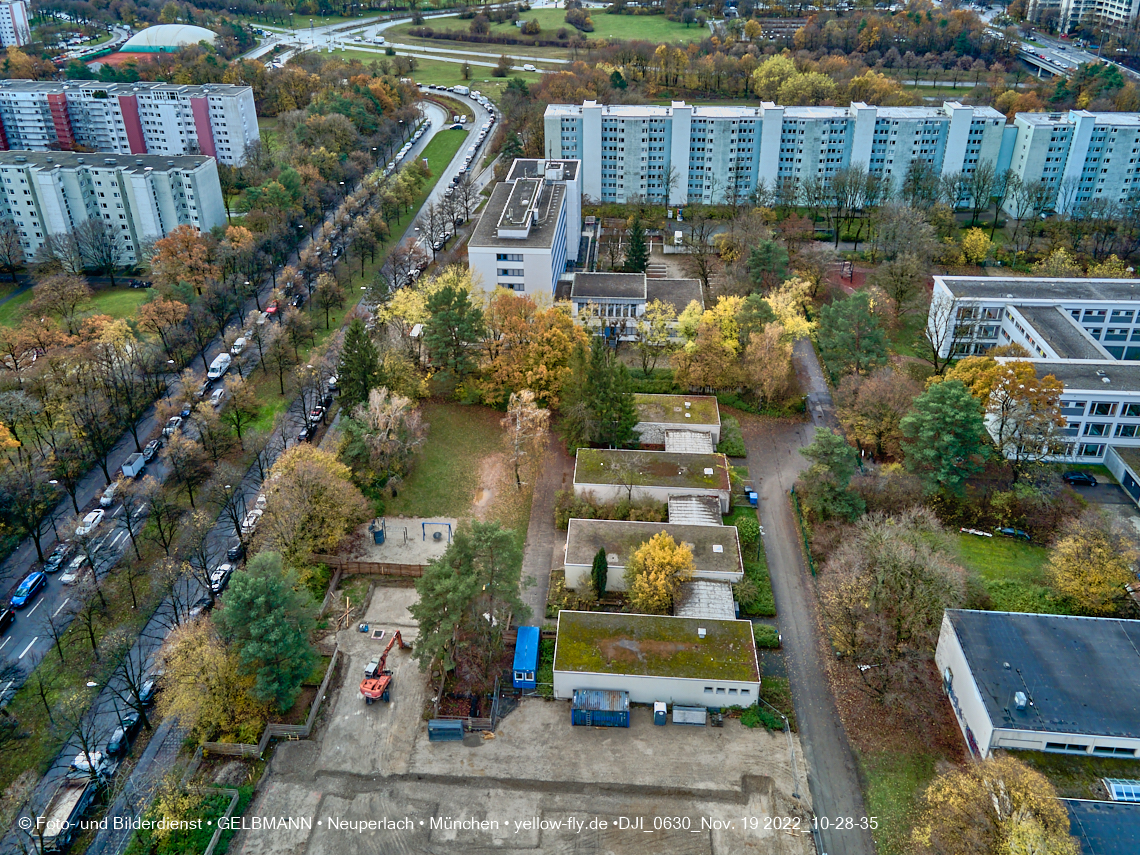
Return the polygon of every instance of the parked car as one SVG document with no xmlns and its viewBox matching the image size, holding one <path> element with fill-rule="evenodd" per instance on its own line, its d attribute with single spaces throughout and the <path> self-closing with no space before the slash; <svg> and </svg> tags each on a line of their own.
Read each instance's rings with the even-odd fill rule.
<svg viewBox="0 0 1140 855">
<path fill-rule="evenodd" d="M 305 298 L 304 292 L 298 293 L 292 296 L 289 301 L 289 305 L 295 308 L 299 308 L 303 305 Z"/>
<path fill-rule="evenodd" d="M 225 399 L 226 395 L 226 390 L 223 388 L 219 388 L 213 392 L 210 399 L 210 403 L 213 408 L 217 408 L 221 406 Z"/>
<path fill-rule="evenodd" d="M 100 507 L 107 508 L 111 507 L 114 503 L 116 495 L 122 482 L 116 481 L 110 484 L 104 491 L 100 498 Z"/>
<path fill-rule="evenodd" d="M 325 416 L 326 411 L 324 406 L 318 405 L 310 410 L 308 417 L 310 423 L 315 424 L 323 421 Z"/>
<path fill-rule="evenodd" d="M 162 439 L 156 439 L 149 442 L 144 448 L 143 452 L 144 460 L 148 463 L 152 461 L 157 457 L 158 453 L 162 447 Z"/>
<path fill-rule="evenodd" d="M 211 589 L 215 594 L 219 594 L 223 592 L 227 586 L 234 567 L 230 564 L 226 563 L 220 565 L 211 573 L 210 580 L 210 585 Z"/>
<path fill-rule="evenodd" d="M 230 546 L 226 554 L 227 560 L 231 562 L 241 561 L 245 556 L 245 549 L 244 545 L 240 540 L 238 542 Z"/>
<path fill-rule="evenodd" d="M 59 571 L 64 565 L 71 554 L 73 547 L 69 542 L 64 541 L 57 544 L 45 561 L 43 571 L 50 574 Z"/>
<path fill-rule="evenodd" d="M 194 394 L 196 399 L 202 399 L 212 386 L 213 381 L 209 378 L 205 378 L 196 389 Z"/>
<path fill-rule="evenodd" d="M 15 611 L 9 608 L 7 608 L 0 611 L 0 633 L 2 633 L 15 622 Z"/>
<path fill-rule="evenodd" d="M 163 435 L 167 437 L 171 436 L 180 429 L 183 422 L 183 417 L 179 416 L 172 416 L 167 422 L 162 431 Z"/>
<path fill-rule="evenodd" d="M 87 555 L 78 555 L 68 565 L 66 571 L 62 573 L 59 579 L 60 583 L 66 585 L 71 585 L 78 582 L 87 563 Z"/>
<path fill-rule="evenodd" d="M 191 619 L 196 618 L 213 608 L 213 600 L 208 596 L 202 596 L 192 604 L 189 610 L 188 615 Z"/>
<path fill-rule="evenodd" d="M 149 677 L 140 685 L 138 695 L 138 701 L 142 704 L 148 706 L 153 703 L 158 690 L 160 674 L 156 674 Z"/>
<path fill-rule="evenodd" d="M 88 776 L 104 777 L 110 773 L 113 763 L 110 758 L 100 751 L 94 751 L 89 754 L 81 752 L 74 758 L 69 767 L 70 771 Z"/>
<path fill-rule="evenodd" d="M 251 510 L 246 514 L 241 523 L 241 534 L 248 536 L 254 532 L 263 513 L 264 512 L 256 508 Z"/>
<path fill-rule="evenodd" d="M 240 355 L 246 347 L 247 342 L 244 337 L 240 337 L 234 341 L 229 352 L 234 356 Z"/>
<path fill-rule="evenodd" d="M 995 530 L 1000 535 L 1026 541 L 1030 541 L 1031 539 L 1028 533 L 1019 529 L 1011 527 L 1002 527 Z"/>
<path fill-rule="evenodd" d="M 130 747 L 130 743 L 138 732 L 141 722 L 141 718 L 137 710 L 130 710 L 120 715 L 120 724 L 113 733 L 106 746 L 106 752 L 109 757 L 116 757 L 126 754 Z"/>
<path fill-rule="evenodd" d="M 279 307 L 278 301 L 274 300 L 266 307 L 265 312 L 267 316 L 273 317 L 278 313 Z M 334 249 L 334 257 L 336 253 Z"/>
<path fill-rule="evenodd" d="M 1087 472 L 1081 471 L 1071 471 L 1063 474 L 1062 478 L 1064 482 L 1072 486 L 1096 486 L 1098 482 L 1094 476 Z"/>
<path fill-rule="evenodd" d="M 298 432 L 297 439 L 298 442 L 310 442 L 315 431 L 312 425 L 307 424 Z"/>
<path fill-rule="evenodd" d="M 85 515 L 76 530 L 76 536 L 81 537 L 87 536 L 99 526 L 106 515 L 106 511 L 102 509 L 96 509 Z"/>
<path fill-rule="evenodd" d="M 10 605 L 12 609 L 19 609 L 25 607 L 31 600 L 46 584 L 46 575 L 39 571 L 34 571 L 24 578 L 11 598 Z"/>
<path fill-rule="evenodd" d="M 338 389 L 338 378 L 335 374 L 328 379 L 327 384 L 327 388 L 332 392 L 336 392 Z"/>
<path fill-rule="evenodd" d="M 188 403 L 184 403 L 182 407 L 179 414 L 180 418 L 185 419 L 189 418 L 192 413 L 192 405 Z"/>
</svg>

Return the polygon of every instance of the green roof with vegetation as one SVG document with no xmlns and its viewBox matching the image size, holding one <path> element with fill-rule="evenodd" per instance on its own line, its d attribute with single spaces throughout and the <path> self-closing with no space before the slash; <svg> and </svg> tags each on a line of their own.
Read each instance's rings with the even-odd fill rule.
<svg viewBox="0 0 1140 855">
<path fill-rule="evenodd" d="M 664 394 L 635 394 L 634 398 L 640 422 L 651 424 L 719 425 L 720 421 L 717 399 L 711 396 L 672 395 Z M 684 407 L 686 403 L 690 404 L 689 408 Z"/>
<path fill-rule="evenodd" d="M 582 448 L 577 451 L 574 481 L 575 485 L 613 485 L 620 486 L 630 483 L 636 486 L 692 489 L 731 490 L 728 459 L 722 454 L 698 454 Z"/>
<path fill-rule="evenodd" d="M 563 610 L 559 612 L 554 671 L 748 682 L 759 682 L 759 670 L 751 623 L 745 621 L 686 618 Z M 697 634 L 700 627 L 707 631 L 703 639 Z"/>
<path fill-rule="evenodd" d="M 625 567 L 634 551 L 661 531 L 667 532 L 676 542 L 689 544 L 693 552 L 696 572 L 743 573 L 737 529 L 733 526 L 687 525 L 649 522 L 582 519 L 570 519 L 568 527 L 566 561 L 568 565 L 591 565 L 598 549 L 605 549 L 607 556 L 616 556 L 617 560 L 609 559 L 610 566 Z"/>
</svg>

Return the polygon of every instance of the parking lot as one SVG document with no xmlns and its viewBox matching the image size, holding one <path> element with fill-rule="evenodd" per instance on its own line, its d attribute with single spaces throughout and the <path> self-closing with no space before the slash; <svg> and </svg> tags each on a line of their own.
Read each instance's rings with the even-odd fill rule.
<svg viewBox="0 0 1140 855">
<path fill-rule="evenodd" d="M 353 628 L 339 633 L 341 648 L 347 655 L 346 677 L 327 700 L 326 722 L 312 741 L 279 744 L 265 786 L 245 817 L 310 816 L 311 829 L 242 831 L 230 851 L 261 855 L 293 853 L 450 852 L 481 853 L 506 849 L 541 852 L 686 853 L 762 852 L 768 855 L 806 855 L 813 850 L 806 828 L 807 791 L 803 756 L 793 736 L 798 782 L 793 781 L 789 744 L 782 733 L 746 729 L 733 719 L 722 728 L 654 727 L 648 709 L 635 708 L 630 729 L 570 727 L 568 703 L 530 698 L 502 720 L 493 740 L 470 734 L 463 742 L 428 743 L 425 718 L 428 696 L 425 681 L 409 651 L 393 650 L 387 666 L 395 672 L 392 703 L 365 705 L 357 689 L 365 664 L 383 645 Z M 416 631 L 407 609 L 416 596 L 409 588 L 376 588 L 365 617 L 372 629 L 400 630 L 411 641 Z M 353 834 L 338 827 L 338 822 L 409 818 L 411 826 Z M 467 822 L 448 825 L 446 817 Z"/>
</svg>

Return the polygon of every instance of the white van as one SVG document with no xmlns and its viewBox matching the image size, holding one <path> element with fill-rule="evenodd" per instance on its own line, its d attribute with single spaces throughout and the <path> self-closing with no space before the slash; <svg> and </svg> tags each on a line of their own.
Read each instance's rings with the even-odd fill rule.
<svg viewBox="0 0 1140 855">
<path fill-rule="evenodd" d="M 208 380 L 216 380 L 220 378 L 227 372 L 231 362 L 231 356 L 226 353 L 218 355 L 211 364 L 206 375 Z"/>
</svg>

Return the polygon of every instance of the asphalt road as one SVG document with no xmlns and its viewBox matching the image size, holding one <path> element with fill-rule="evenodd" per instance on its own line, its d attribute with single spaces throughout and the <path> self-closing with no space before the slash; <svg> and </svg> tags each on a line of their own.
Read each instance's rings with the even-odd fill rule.
<svg viewBox="0 0 1140 855">
<path fill-rule="evenodd" d="M 817 427 L 831 425 L 831 402 L 815 353 L 807 341 L 800 341 L 795 350 L 796 369 L 808 394 L 812 424 L 788 422 L 750 422 L 744 436 L 748 454 L 748 467 L 759 494 L 759 511 L 786 661 L 801 740 L 809 767 L 809 788 L 816 817 L 829 819 L 832 826 L 841 817 L 853 817 L 857 822 L 866 815 L 855 758 L 846 737 L 826 675 L 824 657 L 829 655 L 829 646 L 820 634 L 814 582 L 802 552 L 802 540 L 788 496 L 800 472 L 807 468 L 808 462 L 798 451 L 812 441 Z M 821 830 L 822 855 L 875 855 L 873 839 L 867 830 L 838 831 L 834 827 Z"/>
</svg>

